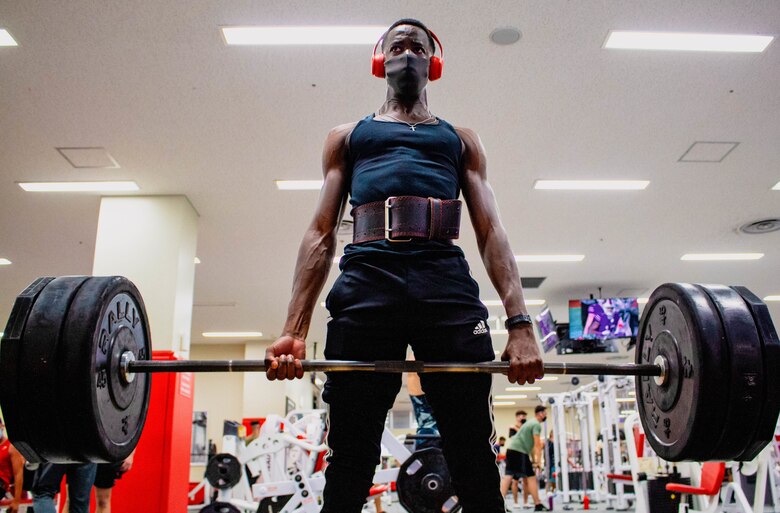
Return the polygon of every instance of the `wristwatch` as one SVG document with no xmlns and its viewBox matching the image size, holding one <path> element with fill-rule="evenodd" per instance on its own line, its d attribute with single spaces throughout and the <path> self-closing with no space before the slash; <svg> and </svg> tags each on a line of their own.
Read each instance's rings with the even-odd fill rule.
<svg viewBox="0 0 780 513">
<path fill-rule="evenodd" d="M 508 330 L 519 325 L 532 324 L 532 319 L 530 315 L 524 314 L 519 314 L 507 318 L 504 324 L 506 329 Z"/>
</svg>

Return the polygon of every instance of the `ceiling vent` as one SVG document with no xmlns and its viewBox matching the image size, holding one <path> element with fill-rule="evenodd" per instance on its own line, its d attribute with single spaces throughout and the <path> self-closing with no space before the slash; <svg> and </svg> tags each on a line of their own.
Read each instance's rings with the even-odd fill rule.
<svg viewBox="0 0 780 513">
<path fill-rule="evenodd" d="M 678 162 L 698 162 L 721 163 L 739 144 L 739 142 L 700 141 L 693 143 L 683 155 L 679 158 Z"/>
<path fill-rule="evenodd" d="M 521 284 L 524 289 L 532 289 L 539 288 L 546 278 L 547 277 L 521 277 Z"/>
<path fill-rule="evenodd" d="M 55 149 L 75 168 L 80 169 L 108 169 L 120 167 L 114 158 L 102 147 L 59 147 Z"/>
<path fill-rule="evenodd" d="M 780 219 L 776 218 L 772 218 L 753 222 L 742 225 L 739 229 L 740 232 L 748 234 L 764 234 L 780 230 Z"/>
</svg>

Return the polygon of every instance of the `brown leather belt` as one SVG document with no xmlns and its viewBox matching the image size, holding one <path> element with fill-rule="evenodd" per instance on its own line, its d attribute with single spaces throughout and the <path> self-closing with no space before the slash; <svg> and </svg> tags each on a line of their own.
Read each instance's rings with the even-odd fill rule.
<svg viewBox="0 0 780 513">
<path fill-rule="evenodd" d="M 351 214 L 354 220 L 353 231 L 353 243 L 359 243 L 385 239 L 392 242 L 407 242 L 415 239 L 447 241 L 458 238 L 461 212 L 461 200 L 445 200 L 412 196 L 394 196 L 386 200 L 364 204 L 352 209 Z"/>
</svg>

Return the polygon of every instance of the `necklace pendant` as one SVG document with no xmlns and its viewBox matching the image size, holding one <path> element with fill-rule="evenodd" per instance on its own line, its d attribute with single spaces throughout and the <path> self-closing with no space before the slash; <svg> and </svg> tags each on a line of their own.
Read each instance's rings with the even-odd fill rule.
<svg viewBox="0 0 780 513">
<path fill-rule="evenodd" d="M 410 126 L 411 131 L 415 132 L 413 131 L 415 131 L 415 127 L 414 126 Z"/>
</svg>

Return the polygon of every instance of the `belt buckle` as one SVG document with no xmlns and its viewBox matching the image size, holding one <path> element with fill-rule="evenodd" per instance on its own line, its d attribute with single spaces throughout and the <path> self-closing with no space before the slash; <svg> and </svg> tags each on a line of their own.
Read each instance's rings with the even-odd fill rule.
<svg viewBox="0 0 780 513">
<path fill-rule="evenodd" d="M 391 235 L 390 220 L 391 200 L 397 199 L 394 195 L 393 197 L 389 197 L 385 200 L 384 217 L 384 229 L 385 239 L 390 242 L 396 243 L 397 242 L 408 242 L 412 241 L 412 238 L 398 239 L 394 239 Z"/>
</svg>

